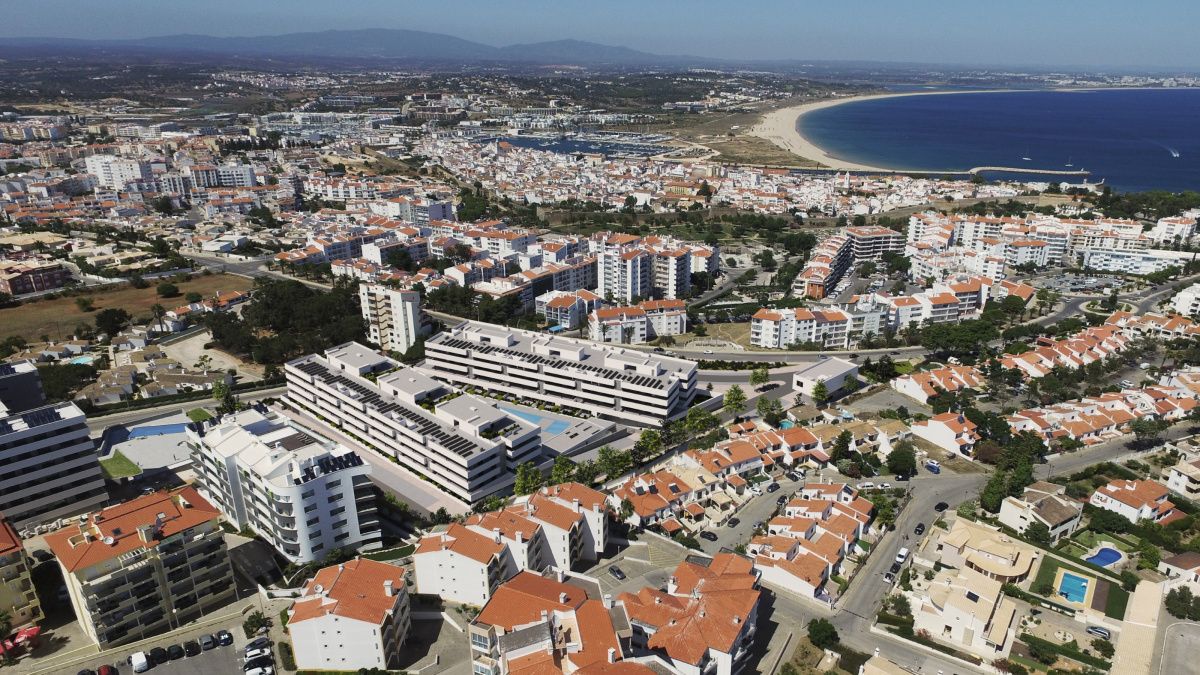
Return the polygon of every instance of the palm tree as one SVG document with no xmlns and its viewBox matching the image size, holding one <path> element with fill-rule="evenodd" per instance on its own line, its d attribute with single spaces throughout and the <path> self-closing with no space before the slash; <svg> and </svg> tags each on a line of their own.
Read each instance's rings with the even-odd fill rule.
<svg viewBox="0 0 1200 675">
<path fill-rule="evenodd" d="M 160 333 L 165 333 L 165 328 L 163 324 L 163 318 L 165 314 L 165 308 L 160 304 L 155 303 L 151 308 L 151 312 L 158 324 Z"/>
</svg>

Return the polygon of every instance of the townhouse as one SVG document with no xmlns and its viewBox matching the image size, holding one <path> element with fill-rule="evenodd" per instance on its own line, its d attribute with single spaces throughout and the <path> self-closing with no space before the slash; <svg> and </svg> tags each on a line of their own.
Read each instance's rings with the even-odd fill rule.
<svg viewBox="0 0 1200 675">
<path fill-rule="evenodd" d="M 233 572 L 220 521 L 221 514 L 191 486 L 169 491 L 160 491 L 96 511 L 47 535 L 45 540 L 60 566 L 74 613 L 85 635 L 102 650 L 149 638 L 208 615 L 236 599 Z"/>
<path fill-rule="evenodd" d="M 952 455 L 973 459 L 975 446 L 981 439 L 976 430 L 976 425 L 960 413 L 946 412 L 912 424 L 912 435 L 923 439 Z"/>
<path fill-rule="evenodd" d="M 527 461 L 539 461 L 542 451 L 540 428 L 484 399 L 458 392 L 414 369 L 406 367 L 362 345 L 351 342 L 328 350 L 322 355 L 308 355 L 285 364 L 288 392 L 285 399 L 309 416 L 318 429 L 325 425 L 353 434 L 374 450 L 424 477 L 444 491 L 468 503 L 511 488 L 516 467 Z"/>
<path fill-rule="evenodd" d="M 1082 515 L 1082 507 L 1077 501 L 1066 497 L 1064 486 L 1042 481 L 1038 481 L 1025 488 L 1021 496 L 1006 496 L 1002 502 L 998 517 L 1001 523 L 1023 534 L 1029 526 L 1038 523 L 1046 527 L 1049 533 L 1051 541 L 1057 543 L 1060 539 L 1071 536 L 1080 526 Z"/>
<path fill-rule="evenodd" d="M 1114 512 L 1135 523 L 1145 520 L 1164 525 L 1186 516 L 1169 500 L 1169 491 L 1167 487 L 1155 481 L 1147 480 L 1131 480 L 1117 479 L 1095 490 L 1088 501 L 1094 506 Z"/>
<path fill-rule="evenodd" d="M 459 386 L 474 386 L 485 390 L 582 411 L 601 417 L 639 425 L 657 425 L 684 415 L 696 392 L 697 370 L 694 362 L 566 338 L 477 323 L 466 322 L 427 339 L 425 369 L 436 377 Z"/>
<path fill-rule="evenodd" d="M 356 558 L 344 563 L 320 569 L 307 583 L 288 611 L 287 629 L 292 638 L 295 662 L 300 669 L 315 670 L 396 669 L 411 626 L 410 603 L 404 568 L 363 558 Z"/>
<path fill-rule="evenodd" d="M 316 433 L 266 408 L 252 408 L 190 426 L 187 433 L 198 486 L 236 528 L 253 530 L 294 564 L 303 564 L 324 558 L 336 549 L 371 550 L 380 548 L 382 539 L 369 466 L 354 452 L 338 444 L 319 438 Z"/>
</svg>

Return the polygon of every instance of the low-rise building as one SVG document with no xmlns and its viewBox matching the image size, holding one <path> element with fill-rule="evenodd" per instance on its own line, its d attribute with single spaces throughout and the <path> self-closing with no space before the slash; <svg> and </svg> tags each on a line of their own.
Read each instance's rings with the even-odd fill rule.
<svg viewBox="0 0 1200 675">
<path fill-rule="evenodd" d="M 453 523 L 446 528 L 423 536 L 415 549 L 413 557 L 418 592 L 427 595 L 437 595 L 444 600 L 481 606 L 485 604 L 499 585 L 513 576 L 517 570 L 498 530 L 491 536 L 486 536 L 464 525 Z"/>
<path fill-rule="evenodd" d="M 185 487 L 170 491 L 160 491 L 97 511 L 46 536 L 46 541 L 61 568 L 72 607 L 85 635 L 103 650 L 149 638 L 208 615 L 234 599 L 236 590 L 229 556 L 220 522 L 221 513 L 206 501 L 195 488 Z"/>
<path fill-rule="evenodd" d="M 342 564 L 323 568 L 307 583 L 289 611 L 287 627 L 291 636 L 296 664 L 301 670 L 350 671 L 361 669 L 397 669 L 402 648 L 411 628 L 410 606 L 404 568 L 363 558 L 357 558 Z"/>
<path fill-rule="evenodd" d="M 942 564 L 956 568 L 972 570 L 986 577 L 1005 583 L 1017 583 L 1028 577 L 1039 554 L 1036 549 L 1004 534 L 996 528 L 962 518 L 957 518 L 948 532 L 940 533 L 935 550 L 939 553 Z"/>
<path fill-rule="evenodd" d="M 1026 487 L 1021 497 L 1008 496 L 1002 502 L 998 516 L 1001 523 L 1023 534 L 1031 524 L 1039 523 L 1045 526 L 1049 532 L 1051 541 L 1056 542 L 1065 537 L 1071 536 L 1079 527 L 1082 515 L 1082 506 L 1076 501 L 1065 496 L 1065 487 L 1052 483 L 1038 481 Z"/>
<path fill-rule="evenodd" d="M 12 628 L 19 628 L 34 624 L 41 620 L 44 616 L 38 596 L 31 577 L 32 564 L 27 555 L 22 541 L 10 523 L 0 513 L 0 612 L 7 613 Z"/>
<path fill-rule="evenodd" d="M 1170 468 L 1167 475 L 1167 487 L 1172 491 L 1193 501 L 1200 500 L 1200 460 L 1182 460 L 1177 464 Z"/>
<path fill-rule="evenodd" d="M 936 573 L 924 594 L 918 596 L 919 602 L 913 608 L 914 630 L 925 631 L 934 639 L 977 655 L 987 660 L 1006 658 L 1011 649 L 1016 627 L 1015 622 L 1017 607 L 1015 601 L 1002 593 L 1003 582 L 988 577 L 972 569 L 945 569 Z"/>
<path fill-rule="evenodd" d="M 960 413 L 946 412 L 912 424 L 912 435 L 926 440 L 943 450 L 951 454 L 973 459 L 975 446 L 981 438 L 976 431 L 976 425 Z"/>
<path fill-rule="evenodd" d="M 1092 495 L 1089 501 L 1093 506 L 1115 512 L 1134 523 L 1144 519 L 1156 523 L 1165 524 L 1183 517 L 1183 513 L 1175 509 L 1174 505 L 1169 499 L 1169 489 L 1156 481 L 1146 480 L 1131 480 L 1117 479 L 1097 489 Z"/>
<path fill-rule="evenodd" d="M 818 383 L 824 384 L 827 398 L 832 397 L 858 376 L 858 365 L 848 360 L 835 357 L 821 360 L 799 371 L 793 372 L 793 389 L 811 399 Z"/>
</svg>

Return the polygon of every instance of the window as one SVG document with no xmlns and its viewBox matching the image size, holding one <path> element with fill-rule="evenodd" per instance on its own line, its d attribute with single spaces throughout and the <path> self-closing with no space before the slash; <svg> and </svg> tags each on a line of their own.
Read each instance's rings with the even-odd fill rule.
<svg viewBox="0 0 1200 675">
<path fill-rule="evenodd" d="M 319 523 L 319 517 L 315 517 L 306 521 L 306 525 L 310 527 Z"/>
<path fill-rule="evenodd" d="M 331 481 L 326 484 L 327 489 L 331 490 L 341 485 L 341 480 L 339 479 L 337 480 Z"/>
<path fill-rule="evenodd" d="M 312 498 L 315 494 L 315 490 L 308 490 L 303 492 L 301 496 L 302 499 L 307 499 Z"/>
<path fill-rule="evenodd" d="M 978 602 L 979 596 L 975 592 L 971 591 L 967 591 L 966 596 L 970 601 L 974 602 Z"/>
<path fill-rule="evenodd" d="M 313 504 L 308 506 L 307 505 L 304 509 L 305 514 L 306 513 L 310 513 L 315 510 L 317 509 L 317 505 Z"/>
<path fill-rule="evenodd" d="M 328 498 L 328 503 L 334 503 L 341 500 L 345 496 L 341 494 L 336 494 Z"/>
<path fill-rule="evenodd" d="M 346 507 L 342 506 L 331 510 L 329 513 L 330 517 L 339 515 L 345 511 Z"/>
<path fill-rule="evenodd" d="M 471 642 L 472 646 L 481 650 L 486 650 L 490 649 L 490 639 L 487 634 L 471 633 Z"/>
</svg>

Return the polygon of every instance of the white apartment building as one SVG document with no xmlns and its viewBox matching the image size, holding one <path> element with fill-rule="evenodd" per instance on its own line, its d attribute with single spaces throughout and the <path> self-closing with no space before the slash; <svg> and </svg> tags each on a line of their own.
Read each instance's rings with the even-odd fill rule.
<svg viewBox="0 0 1200 675">
<path fill-rule="evenodd" d="M 542 457 L 540 428 L 476 396 L 461 394 L 414 369 L 401 367 L 398 363 L 358 343 L 349 343 L 327 350 L 324 355 L 311 355 L 288 362 L 284 368 L 288 384 L 287 401 L 311 415 L 328 420 L 333 427 L 352 433 L 379 452 L 429 480 L 443 490 L 468 503 L 511 488 L 516 467 L 527 461 L 539 461 Z M 378 375 L 374 381 L 363 376 Z"/>
<path fill-rule="evenodd" d="M 1200 283 L 1196 283 L 1184 289 L 1174 296 L 1171 301 L 1171 306 L 1174 311 L 1184 316 L 1191 317 L 1195 317 L 1200 314 Z"/>
<path fill-rule="evenodd" d="M 445 221 L 452 222 L 456 220 L 455 210 L 453 204 L 449 202 L 443 202 L 415 197 L 397 197 L 386 200 L 384 216 L 421 226 L 429 226 L 432 221 Z"/>
<path fill-rule="evenodd" d="M 1151 274 L 1172 267 L 1180 267 L 1197 258 L 1198 253 L 1183 251 L 1173 251 L 1157 249 L 1135 250 L 1120 250 L 1086 249 L 1081 251 L 1082 266 L 1087 269 L 1105 272 L 1117 272 L 1138 275 Z"/>
<path fill-rule="evenodd" d="M 630 305 L 638 300 L 653 297 L 653 276 L 654 259 L 652 255 L 641 249 L 628 250 L 609 248 L 599 254 L 597 260 L 597 293 L 605 299 Z"/>
<path fill-rule="evenodd" d="M 826 348 L 845 347 L 848 343 L 850 322 L 847 314 L 836 309 L 820 310 L 811 310 L 803 308 L 789 309 L 764 309 L 753 314 L 751 325 L 751 343 L 759 347 L 785 349 L 794 344 L 814 343 Z"/>
<path fill-rule="evenodd" d="M 427 340 L 425 368 L 436 377 L 459 386 L 473 386 L 530 400 L 588 412 L 597 416 L 637 425 L 658 425 L 685 414 L 696 392 L 698 368 L 691 361 L 491 325 L 466 322 Z"/>
<path fill-rule="evenodd" d="M 1031 265 L 1035 267 L 1045 267 L 1049 262 L 1049 249 L 1046 242 L 1037 240 L 1016 240 L 1005 245 L 1005 261 L 1007 265 L 1014 267 L 1025 265 Z"/>
<path fill-rule="evenodd" d="M 1088 501 L 1094 506 L 1114 512 L 1135 523 L 1141 520 L 1147 520 L 1164 525 L 1183 516 L 1182 512 L 1175 509 L 1173 503 L 1169 501 L 1169 492 L 1166 486 L 1151 480 L 1128 480 L 1118 479 L 1098 488 Z"/>
<path fill-rule="evenodd" d="M 905 245 L 905 235 L 892 229 L 876 226 L 863 226 L 859 227 L 848 227 L 845 231 L 855 263 L 871 260 L 876 261 L 881 259 L 884 253 L 893 252 L 903 252 Z"/>
<path fill-rule="evenodd" d="M 187 431 L 198 482 L 204 493 L 237 529 L 250 527 L 296 565 L 322 559 L 335 549 L 364 550 L 379 549 L 382 541 L 369 468 L 354 452 L 335 443 L 316 438 L 315 433 L 288 421 L 276 412 L 263 409 L 250 409 L 211 420 Z"/>
<path fill-rule="evenodd" d="M 1181 216 L 1160 218 L 1149 234 L 1154 243 L 1161 245 L 1184 244 L 1188 243 L 1195 234 L 1197 219 L 1200 214 L 1190 212 Z"/>
<path fill-rule="evenodd" d="M 647 300 L 636 306 L 627 307 L 597 308 L 588 316 L 589 339 L 598 342 L 625 344 L 641 344 L 663 336 L 675 336 L 687 332 L 687 320 L 686 303 L 682 300 Z"/>
<path fill-rule="evenodd" d="M 96 177 L 98 187 L 113 190 L 123 190 L 128 183 L 141 181 L 150 178 L 149 166 L 145 163 L 130 159 L 108 155 L 92 155 L 85 158 L 85 170 Z"/>
<path fill-rule="evenodd" d="M 362 315 L 367 324 L 369 340 L 385 350 L 402 354 L 415 344 L 423 332 L 421 317 L 421 297 L 417 291 L 395 289 L 381 284 L 363 283 L 359 285 L 360 307 Z"/>
<path fill-rule="evenodd" d="M 189 486 L 170 491 L 160 491 L 97 511 L 46 536 L 46 542 L 61 568 L 72 607 L 85 635 L 102 650 L 152 637 L 210 615 L 235 599 L 236 590 L 224 533 L 219 524 L 221 513 L 204 499 L 195 488 Z"/>
<path fill-rule="evenodd" d="M 1178 464 L 1170 468 L 1167 478 L 1167 487 L 1172 491 L 1193 501 L 1200 500 L 1200 460 L 1181 460 Z"/>
<path fill-rule="evenodd" d="M 674 249 L 676 250 L 658 251 L 653 255 L 653 285 L 655 294 L 661 298 L 676 299 L 686 298 L 690 294 L 692 269 L 690 252 L 684 249 Z"/>
<path fill-rule="evenodd" d="M 926 440 L 949 453 L 973 459 L 975 444 L 980 440 L 975 424 L 959 413 L 946 412 L 912 425 L 913 435 Z"/>
<path fill-rule="evenodd" d="M 105 482 L 84 413 L 74 403 L 59 403 L 0 417 L 0 511 L 20 530 L 26 526 L 48 523 L 64 516 L 72 516 L 100 506 L 108 499 Z"/>
<path fill-rule="evenodd" d="M 296 664 L 300 669 L 319 671 L 355 671 L 361 669 L 397 670 L 403 646 L 411 628 L 410 604 L 404 568 L 363 558 L 357 558 L 343 564 L 322 568 L 307 584 L 289 611 L 287 626 L 292 639 Z"/>
<path fill-rule="evenodd" d="M 419 593 L 438 596 L 444 600 L 480 606 L 484 605 L 498 586 L 518 572 L 510 559 L 499 532 L 486 536 L 458 523 L 451 523 L 446 529 L 428 534 L 421 538 L 414 552 L 413 561 Z"/>
<path fill-rule="evenodd" d="M 1013 600 L 1002 593 L 1002 582 L 988 577 L 973 569 L 945 569 L 938 573 L 913 608 L 913 614 L 916 619 L 914 629 L 927 631 L 934 640 L 950 644 L 987 659 L 1005 658 L 1011 649 L 1015 633 L 1014 622 L 1017 606 Z"/>
<path fill-rule="evenodd" d="M 574 330 L 583 326 L 589 314 L 604 304 L 602 297 L 588 290 L 581 289 L 576 291 L 556 290 L 546 292 L 535 299 L 535 313 L 544 317 L 545 322 L 549 327 L 558 326 L 565 330 Z"/>
<path fill-rule="evenodd" d="M 1076 501 L 1065 496 L 1065 486 L 1039 481 L 1026 487 L 1021 497 L 1007 496 L 1002 502 L 998 517 L 1001 523 L 1023 534 L 1031 524 L 1040 523 L 1048 529 L 1052 543 L 1062 538 L 1071 536 L 1081 524 L 1082 506 Z"/>
</svg>

